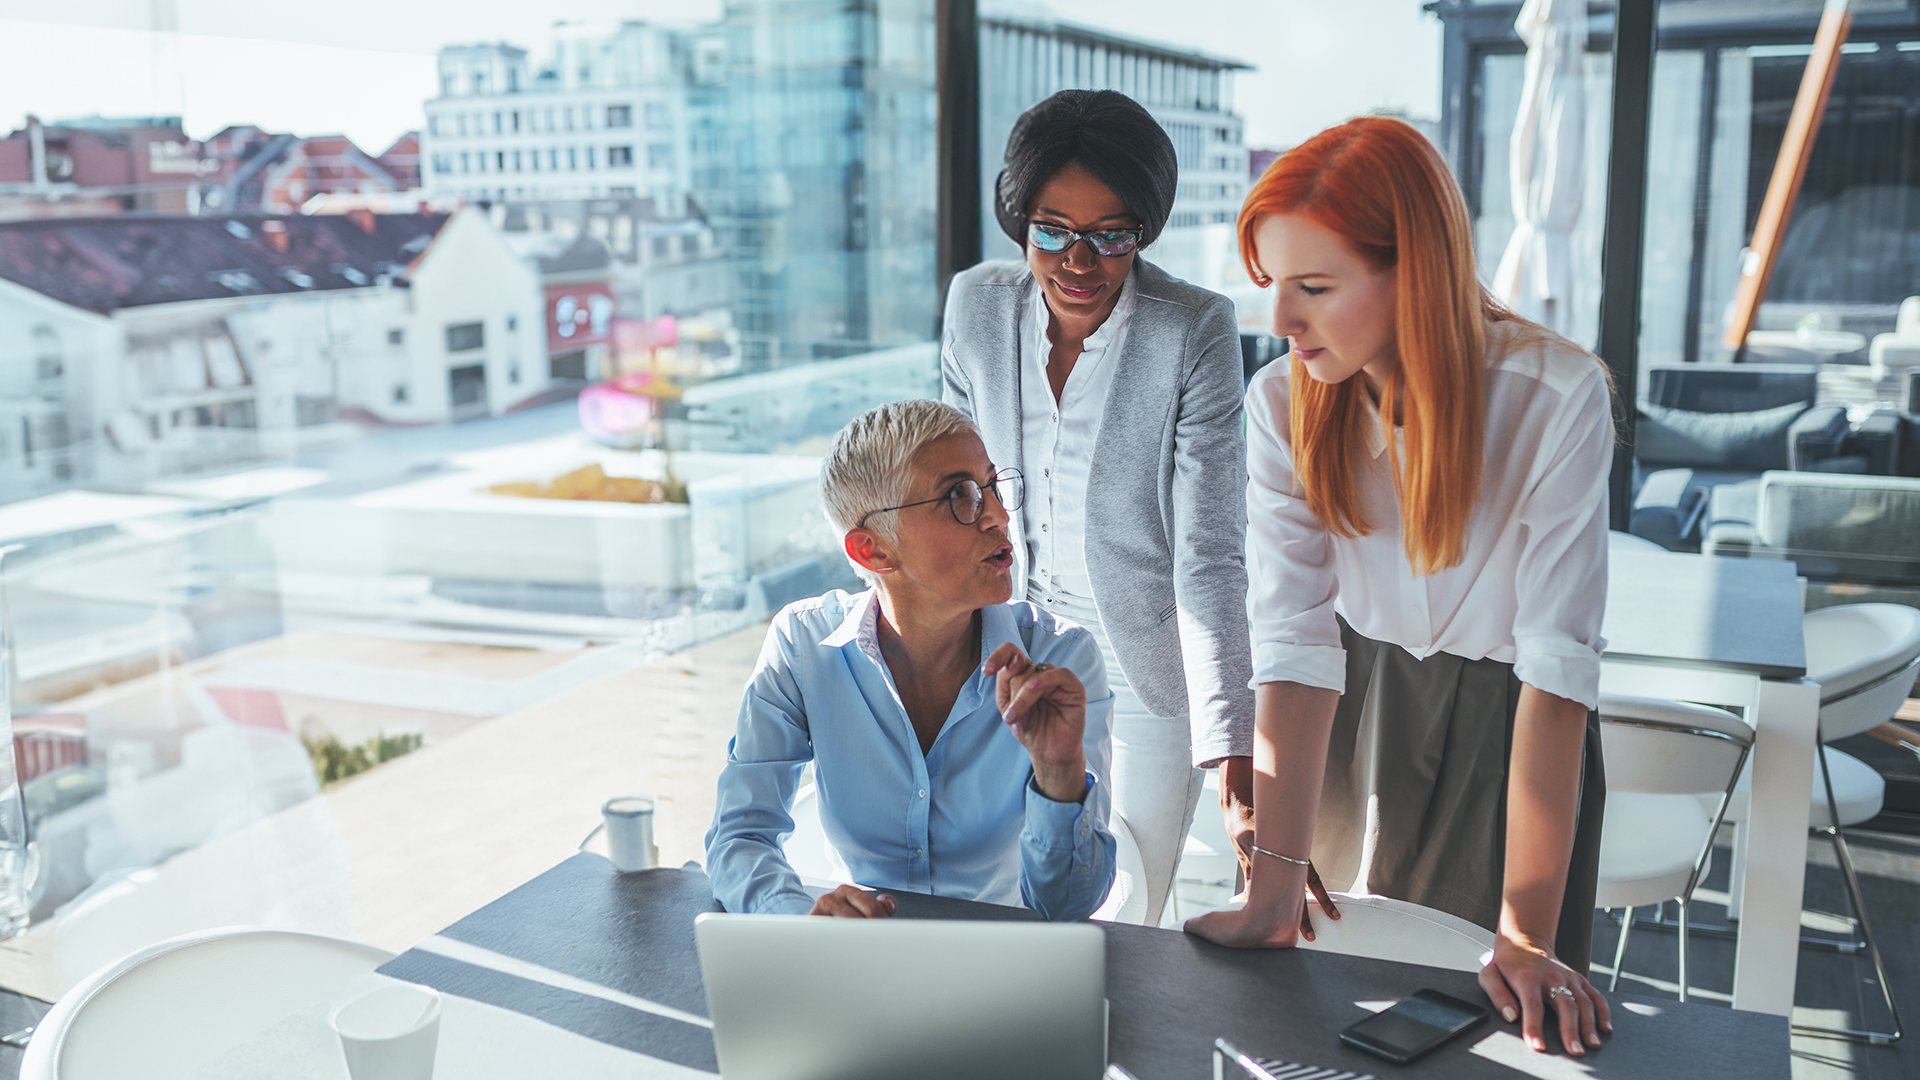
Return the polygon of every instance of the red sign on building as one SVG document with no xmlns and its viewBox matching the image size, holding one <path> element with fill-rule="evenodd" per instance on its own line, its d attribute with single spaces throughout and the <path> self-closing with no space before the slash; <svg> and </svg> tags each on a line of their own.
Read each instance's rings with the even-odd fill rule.
<svg viewBox="0 0 1920 1080">
<path fill-rule="evenodd" d="M 607 343 L 611 337 L 615 302 L 609 285 L 602 282 L 554 285 L 546 285 L 546 303 L 550 353 L 559 354 Z"/>
</svg>

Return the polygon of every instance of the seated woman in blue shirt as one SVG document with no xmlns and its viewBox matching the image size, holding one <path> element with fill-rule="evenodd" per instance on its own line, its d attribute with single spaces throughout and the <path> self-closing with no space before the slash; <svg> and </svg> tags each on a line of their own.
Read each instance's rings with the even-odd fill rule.
<svg viewBox="0 0 1920 1080">
<path fill-rule="evenodd" d="M 715 896 L 729 911 L 871 917 L 892 915 L 894 899 L 847 884 L 815 900 L 783 856 L 782 842 L 794 831 L 790 808 L 805 764 L 812 762 L 823 828 L 849 880 L 869 886 L 1028 907 L 1051 920 L 1083 920 L 1099 906 L 1112 883 L 1115 843 L 1108 831 L 1109 726 L 1112 698 L 1097 648 L 1088 632 L 1023 602 L 1009 605 L 1013 559 L 1007 513 L 1020 505 L 1021 479 L 1015 470 L 996 471 L 971 420 L 940 401 L 918 400 L 888 404 L 859 417 L 840 433 L 821 470 L 821 499 L 848 557 L 873 588 L 856 596 L 839 590 L 790 605 L 775 617 L 742 704 L 705 846 Z"/>
</svg>

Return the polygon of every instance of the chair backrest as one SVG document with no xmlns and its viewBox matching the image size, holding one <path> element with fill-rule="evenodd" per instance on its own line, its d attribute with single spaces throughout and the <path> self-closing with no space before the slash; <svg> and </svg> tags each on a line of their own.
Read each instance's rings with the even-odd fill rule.
<svg viewBox="0 0 1920 1080">
<path fill-rule="evenodd" d="M 1809 678 L 1821 684 L 1820 738 L 1828 742 L 1864 732 L 1890 720 L 1913 690 L 1917 665 L 1920 661 L 1920 609 L 1897 604 L 1871 603 L 1821 608 L 1803 615 Z"/>
<path fill-rule="evenodd" d="M 1768 471 L 1761 478 L 1755 525 L 1761 545 L 1795 559 L 1802 574 L 1815 578 L 1856 577 L 1864 580 L 1903 583 L 1920 582 L 1920 546 L 1913 541 L 1920 532 L 1920 478 L 1801 472 Z"/>
<path fill-rule="evenodd" d="M 1695 412 L 1731 413 L 1761 411 L 1798 403 L 1812 403 L 1817 397 L 1819 367 L 1812 364 L 1739 363 L 1648 364 L 1647 400 L 1655 405 Z"/>
<path fill-rule="evenodd" d="M 1720 795 L 1729 789 L 1753 740 L 1753 730 L 1737 716 L 1718 708 L 1649 698 L 1603 695 L 1599 709 L 1608 793 L 1679 795 Z"/>
<path fill-rule="evenodd" d="M 1821 683 L 1823 700 L 1906 666 L 1920 654 L 1920 609 L 1898 604 L 1868 603 L 1833 606 L 1809 611 L 1802 617 L 1806 646 L 1808 678 Z"/>
<path fill-rule="evenodd" d="M 1485 964 L 1494 947 L 1494 934 L 1482 927 L 1442 911 L 1383 896 L 1343 893 L 1332 893 L 1341 918 L 1330 920 L 1309 904 L 1316 936 L 1314 941 L 1299 940 L 1298 948 L 1423 965 L 1465 972 L 1478 972 Z"/>
<path fill-rule="evenodd" d="M 1626 532 L 1609 530 L 1609 551 L 1629 550 L 1662 553 L 1668 550 L 1654 541 Z"/>
<path fill-rule="evenodd" d="M 1920 296 L 1910 296 L 1903 300 L 1899 307 L 1896 319 L 1895 333 L 1904 336 L 1920 336 Z"/>
<path fill-rule="evenodd" d="M 783 845 L 784 854 L 791 868 L 803 878 L 815 883 L 829 883 L 846 880 L 845 871 L 838 867 L 821 820 L 817 788 L 813 783 L 806 783 L 797 791 L 790 813 L 794 823 L 794 830 Z"/>
</svg>

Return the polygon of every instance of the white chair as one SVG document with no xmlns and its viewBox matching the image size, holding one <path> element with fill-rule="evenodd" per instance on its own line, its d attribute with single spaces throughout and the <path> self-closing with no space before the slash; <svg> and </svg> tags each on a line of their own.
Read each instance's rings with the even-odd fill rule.
<svg viewBox="0 0 1920 1080">
<path fill-rule="evenodd" d="M 1630 533 L 1617 530 L 1609 530 L 1609 551 L 1626 551 L 1664 553 L 1669 550 L 1654 541 Z"/>
<path fill-rule="evenodd" d="M 1095 920 L 1144 926 L 1147 912 L 1148 895 L 1144 885 L 1146 878 L 1144 863 L 1131 830 L 1125 821 L 1116 815 L 1110 819 L 1109 829 L 1116 842 L 1114 879 L 1107 897 L 1089 918 Z M 1171 895 L 1167 906 L 1172 907 Z"/>
<path fill-rule="evenodd" d="M 1822 686 L 1818 737 L 1822 744 L 1860 734 L 1889 721 L 1903 704 L 1920 672 L 1920 610 L 1896 604 L 1860 604 L 1818 609 L 1803 616 L 1809 678 Z M 1901 1039 L 1903 1030 L 1882 959 L 1865 910 L 1843 829 L 1864 823 L 1881 813 L 1885 780 L 1868 765 L 1841 751 L 1822 745 L 1809 794 L 1809 827 L 1827 834 L 1836 853 L 1861 940 L 1843 945 L 1846 951 L 1864 947 L 1870 955 L 1893 1024 L 1890 1032 L 1794 1025 L 1798 1033 L 1835 1036 L 1882 1045 Z M 1737 827 L 1747 819 L 1751 778 L 1744 772 L 1727 810 L 1726 820 Z M 1739 918 L 1745 847 L 1737 835 L 1728 916 Z M 1831 942 L 1809 938 L 1811 944 L 1833 946 Z"/>
<path fill-rule="evenodd" d="M 114 1080 L 129 1077 L 186 1077 L 293 1013 L 328 1005 L 362 982 L 378 982 L 375 969 L 393 955 L 365 944 L 298 932 L 256 929 L 225 929 L 190 934 L 148 946 L 98 970 L 74 987 L 41 1019 L 23 1057 L 19 1074 L 23 1080 Z"/>
<path fill-rule="evenodd" d="M 1713 838 L 1753 742 L 1753 730 L 1733 713 L 1704 706 L 1635 697 L 1603 696 L 1599 706 L 1607 786 L 1596 901 L 1601 908 L 1626 908 L 1616 947 L 1610 990 L 1617 989 L 1635 907 L 1678 901 L 1678 980 L 1680 1001 L 1688 1000 L 1688 909 L 1694 891 L 1708 868 Z"/>
<path fill-rule="evenodd" d="M 1316 906 L 1309 905 L 1316 939 L 1298 941 L 1298 948 L 1423 965 L 1478 974 L 1491 957 L 1496 935 L 1481 926 L 1442 911 L 1383 896 L 1336 892 L 1330 894 L 1341 916 L 1338 920 L 1325 917 Z"/>
<path fill-rule="evenodd" d="M 1900 370 L 1920 365 L 1920 296 L 1910 296 L 1900 304 L 1894 332 L 1876 335 L 1872 341 L 1869 352 L 1870 370 L 1874 380 L 1884 379 Z"/>
<path fill-rule="evenodd" d="M 830 888 L 850 880 L 844 868 L 838 863 L 821 821 L 816 785 L 810 782 L 803 785 L 796 793 L 791 811 L 795 829 L 783 844 L 783 852 L 790 866 L 807 885 Z"/>
<path fill-rule="evenodd" d="M 1384 896 L 1334 891 L 1329 894 L 1342 917 L 1336 920 L 1325 916 L 1314 901 L 1307 904 L 1316 937 L 1311 941 L 1301 938 L 1295 943 L 1299 949 L 1422 965 L 1477 974 L 1491 959 L 1495 944 L 1494 932 L 1443 911 Z M 1245 906 L 1243 900 L 1224 905 L 1222 910 L 1237 910 Z"/>
<path fill-rule="evenodd" d="M 1239 861 L 1226 831 L 1224 820 L 1220 810 L 1220 769 L 1206 770 L 1202 797 L 1186 840 L 1175 880 L 1194 884 L 1233 889 L 1238 880 Z"/>
</svg>

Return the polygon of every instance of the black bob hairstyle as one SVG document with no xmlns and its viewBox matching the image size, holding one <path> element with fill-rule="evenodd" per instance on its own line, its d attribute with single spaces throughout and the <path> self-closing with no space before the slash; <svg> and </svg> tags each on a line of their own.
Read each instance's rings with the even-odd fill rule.
<svg viewBox="0 0 1920 1080">
<path fill-rule="evenodd" d="M 994 212 L 1003 232 L 1024 249 L 1026 240 L 1027 205 L 1038 189 L 1063 166 L 1075 161 L 1106 185 L 1144 225 L 1141 247 L 1154 243 L 1166 224 L 1177 189 L 1177 160 L 1174 147 L 1165 131 L 1139 103 L 1115 90 L 1062 90 L 1022 113 L 1012 128 L 995 189 Z"/>
</svg>

